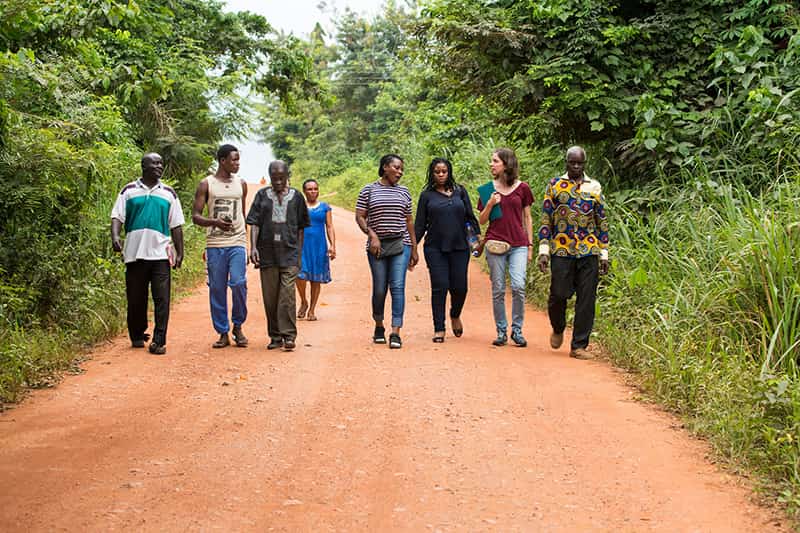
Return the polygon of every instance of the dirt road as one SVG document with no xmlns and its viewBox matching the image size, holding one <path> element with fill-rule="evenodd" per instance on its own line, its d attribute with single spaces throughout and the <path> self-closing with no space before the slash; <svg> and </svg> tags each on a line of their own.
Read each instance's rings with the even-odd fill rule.
<svg viewBox="0 0 800 533">
<path fill-rule="evenodd" d="M 747 488 L 706 461 L 704 446 L 677 429 L 675 419 L 633 400 L 634 394 L 606 363 L 570 360 L 566 347 L 554 352 L 547 343 L 549 327 L 544 315 L 528 310 L 525 331 L 530 346 L 495 348 L 488 278 L 473 264 L 462 338 L 432 344 L 428 276 L 423 264 L 409 276 L 403 350 L 370 344 L 369 275 L 361 237 L 349 212 L 335 212 L 339 256 L 333 264 L 334 282 L 323 289 L 317 322 L 299 321 L 298 349 L 292 353 L 268 351 L 257 272 L 249 273 L 250 315 L 245 327 L 252 347 L 214 350 L 205 286 L 173 307 L 166 357 L 132 349 L 124 336 L 96 349 L 83 375 L 69 377 L 54 389 L 35 392 L 21 406 L 0 415 L 0 531 L 194 531 L 198 530 L 249 531 L 784 531 L 774 514 L 752 503 Z"/>
</svg>

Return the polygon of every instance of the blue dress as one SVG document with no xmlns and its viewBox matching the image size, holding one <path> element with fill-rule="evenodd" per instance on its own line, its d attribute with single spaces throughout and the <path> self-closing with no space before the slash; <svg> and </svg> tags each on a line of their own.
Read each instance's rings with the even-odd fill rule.
<svg viewBox="0 0 800 533">
<path fill-rule="evenodd" d="M 299 279 L 314 282 L 327 283 L 331 281 L 330 266 L 326 233 L 326 215 L 331 209 L 329 205 L 320 201 L 317 206 L 308 209 L 312 226 L 304 229 L 304 240 L 302 254 L 302 269 L 298 274 Z"/>
</svg>

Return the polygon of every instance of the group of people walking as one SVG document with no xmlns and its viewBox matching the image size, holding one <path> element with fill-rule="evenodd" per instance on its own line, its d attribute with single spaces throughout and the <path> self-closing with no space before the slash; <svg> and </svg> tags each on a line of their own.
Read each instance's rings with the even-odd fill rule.
<svg viewBox="0 0 800 533">
<path fill-rule="evenodd" d="M 372 278 L 373 343 L 401 349 L 406 273 L 419 263 L 418 245 L 421 241 L 430 278 L 434 344 L 445 342 L 447 299 L 450 295 L 449 318 L 453 335 L 461 338 L 465 327 L 460 317 L 467 297 L 469 258 L 485 252 L 492 286 L 492 306 L 497 335 L 491 344 L 527 346 L 523 331 L 527 269 L 538 243 L 538 267 L 543 271 L 552 270 L 548 311 L 552 328 L 550 343 L 554 349 L 561 346 L 566 325 L 566 301 L 575 293 L 576 308 L 570 355 L 583 360 L 593 357 L 586 349 L 593 324 L 598 276 L 608 271 L 608 228 L 601 186 L 583 172 L 587 154 L 578 146 L 566 151 L 566 173 L 549 181 L 544 190 L 538 234 L 535 238 L 531 210 L 535 198 L 529 185 L 520 179 L 518 159 L 512 150 L 503 147 L 493 151 L 489 168 L 492 180 L 478 188 L 476 217 L 468 191 L 455 180 L 451 162 L 437 157 L 428 165 L 426 186 L 419 196 L 414 217 L 410 192 L 400 183 L 405 163 L 398 154 L 386 154 L 378 164 L 378 180 L 363 187 L 357 198 L 355 220 L 366 237 L 365 251 Z M 213 348 L 249 345 L 241 327 L 247 318 L 246 264 L 251 261 L 260 271 L 262 295 L 267 318 L 269 349 L 294 350 L 297 334 L 296 318 L 314 321 L 322 284 L 331 282 L 330 263 L 337 256 L 331 206 L 319 201 L 319 185 L 314 179 L 304 181 L 301 192 L 289 186 L 289 167 L 284 161 L 273 161 L 268 168 L 270 186 L 259 189 L 246 216 L 247 184 L 237 176 L 240 155 L 234 146 L 224 144 L 217 152 L 218 171 L 199 182 L 192 207 L 192 222 L 207 229 L 206 255 L 212 324 L 219 336 Z M 170 267 L 178 268 L 183 258 L 182 212 L 176 192 L 159 181 L 164 168 L 159 154 L 146 154 L 142 160 L 142 178 L 124 187 L 112 211 L 112 242 L 115 250 L 123 251 L 119 232 L 124 224 L 129 336 L 134 347 L 145 347 L 148 284 L 152 289 L 156 321 L 150 352 L 165 354 Z M 510 281 L 512 304 L 510 330 L 505 307 L 506 279 Z M 386 297 L 391 294 L 391 317 L 388 334 L 384 316 Z M 232 295 L 232 310 L 228 316 L 228 287 Z M 248 257 L 246 225 L 251 226 Z M 484 238 L 480 239 L 480 226 L 488 224 Z M 296 290 L 300 297 L 300 308 L 296 308 Z"/>
</svg>

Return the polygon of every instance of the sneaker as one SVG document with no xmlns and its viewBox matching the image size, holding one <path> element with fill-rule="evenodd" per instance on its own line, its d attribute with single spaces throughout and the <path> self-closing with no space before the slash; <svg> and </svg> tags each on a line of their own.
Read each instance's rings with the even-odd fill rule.
<svg viewBox="0 0 800 533">
<path fill-rule="evenodd" d="M 212 344 L 212 348 L 218 349 L 226 347 L 230 345 L 229 337 L 227 333 L 220 334 L 219 339 Z"/>
<path fill-rule="evenodd" d="M 267 349 L 269 350 L 273 350 L 279 348 L 280 348 L 284 345 L 283 339 L 277 338 L 279 339 L 271 339 L 271 342 L 267 345 Z"/>
<path fill-rule="evenodd" d="M 148 347 L 150 353 L 156 355 L 162 355 L 166 353 L 166 346 L 164 345 L 157 344 L 154 342 L 149 345 L 149 349 Z"/>
<path fill-rule="evenodd" d="M 500 332 L 499 332 L 496 339 L 491 343 L 495 346 L 503 346 L 507 344 L 507 340 L 508 340 L 506 333 Z"/>
<path fill-rule="evenodd" d="M 235 325 L 232 330 L 233 339 L 237 347 L 247 347 L 249 341 L 243 333 L 241 327 L 241 325 L 237 326 Z"/>
<path fill-rule="evenodd" d="M 395 333 L 391 333 L 389 337 L 389 344 L 390 348 L 394 349 L 398 349 L 402 347 L 402 341 L 400 335 Z"/>
<path fill-rule="evenodd" d="M 589 360 L 594 359 L 594 355 L 592 354 L 584 348 L 575 348 L 570 351 L 570 357 L 575 358 L 581 360 Z"/>
<path fill-rule="evenodd" d="M 286 351 L 291 351 L 295 348 L 296 344 L 295 345 L 295 340 L 290 338 L 285 338 L 283 341 L 283 350 Z"/>
<path fill-rule="evenodd" d="M 525 347 L 527 346 L 527 342 L 523 335 L 519 332 L 512 332 L 511 337 L 512 341 L 516 344 L 517 347 Z"/>
<path fill-rule="evenodd" d="M 373 338 L 373 343 L 378 344 L 386 344 L 385 329 L 384 327 L 380 327 L 376 326 L 374 331 Z"/>
<path fill-rule="evenodd" d="M 564 335 L 563 332 L 557 334 L 554 330 L 550 336 L 550 344 L 553 349 L 557 349 L 560 348 L 563 342 Z"/>
</svg>

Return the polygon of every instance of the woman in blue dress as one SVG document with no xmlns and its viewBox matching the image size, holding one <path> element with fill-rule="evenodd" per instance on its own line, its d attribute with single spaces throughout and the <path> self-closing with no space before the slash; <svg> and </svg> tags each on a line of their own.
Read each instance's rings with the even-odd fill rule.
<svg viewBox="0 0 800 533">
<path fill-rule="evenodd" d="M 321 284 L 331 282 L 330 261 L 336 257 L 335 234 L 332 222 L 331 208 L 327 203 L 318 201 L 319 193 L 319 187 L 317 181 L 313 179 L 309 179 L 304 182 L 302 187 L 311 221 L 311 226 L 305 229 L 302 254 L 301 270 L 298 274 L 296 284 L 301 301 L 297 316 L 312 321 L 317 320 L 315 312 L 321 289 Z M 310 282 L 310 305 L 306 295 L 306 287 Z"/>
</svg>

